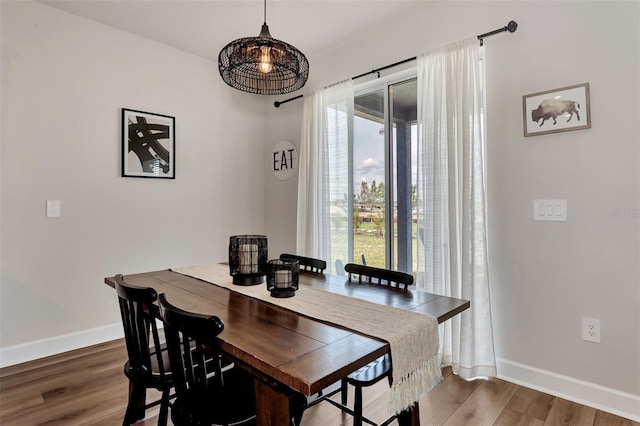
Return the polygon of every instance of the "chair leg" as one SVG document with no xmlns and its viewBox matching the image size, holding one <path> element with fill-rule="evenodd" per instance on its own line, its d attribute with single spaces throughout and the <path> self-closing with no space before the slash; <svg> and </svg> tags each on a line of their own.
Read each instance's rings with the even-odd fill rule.
<svg viewBox="0 0 640 426">
<path fill-rule="evenodd" d="M 348 393 L 348 385 L 347 381 L 343 379 L 342 381 L 341 379 L 341 401 L 342 405 L 346 406 L 347 405 Z"/>
<path fill-rule="evenodd" d="M 363 422 L 363 406 L 362 387 L 356 385 L 355 389 L 354 410 L 354 419 L 353 426 L 362 426 Z"/>
<path fill-rule="evenodd" d="M 146 387 L 134 382 L 135 381 L 129 380 L 129 398 L 125 416 L 123 422 L 123 426 L 128 426 L 144 418 L 145 416 L 146 392 Z"/>
<path fill-rule="evenodd" d="M 307 400 L 305 396 L 301 394 L 296 394 L 291 397 L 289 401 L 291 422 L 292 422 L 292 426 L 300 426 L 303 415 L 307 405 Z"/>
<path fill-rule="evenodd" d="M 168 414 L 169 405 L 170 389 L 164 389 L 162 392 L 162 397 L 160 406 L 160 410 L 158 420 L 158 426 L 167 426 Z"/>
<path fill-rule="evenodd" d="M 300 426 L 302 417 L 302 413 L 298 413 L 300 414 L 295 414 L 292 418 L 292 426 Z"/>
</svg>

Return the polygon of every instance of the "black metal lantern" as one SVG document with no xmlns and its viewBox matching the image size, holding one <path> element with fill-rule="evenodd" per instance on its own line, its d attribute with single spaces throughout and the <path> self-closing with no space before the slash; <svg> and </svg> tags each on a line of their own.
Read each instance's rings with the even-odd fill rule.
<svg viewBox="0 0 640 426">
<path fill-rule="evenodd" d="M 266 274 L 266 268 L 268 257 L 267 237 L 262 235 L 239 235 L 230 237 L 229 250 L 229 261 L 230 275 L 233 276 L 233 283 L 239 285 L 256 285 L 264 282 L 264 277 Z"/>
<path fill-rule="evenodd" d="M 302 88 L 308 79 L 309 71 L 309 64 L 306 56 L 293 46 L 287 43 L 273 38 L 266 23 L 266 0 L 264 4 L 264 21 L 260 34 L 256 37 L 247 37 L 234 40 L 225 46 L 219 54 L 218 60 L 219 72 L 224 82 L 232 87 L 245 92 L 267 95 L 277 95 L 289 93 Z"/>
<path fill-rule="evenodd" d="M 271 292 L 271 296 L 281 298 L 290 297 L 294 296 L 299 284 L 299 261 L 292 259 L 277 259 L 273 260 L 269 260 L 267 264 L 267 289 Z"/>
</svg>

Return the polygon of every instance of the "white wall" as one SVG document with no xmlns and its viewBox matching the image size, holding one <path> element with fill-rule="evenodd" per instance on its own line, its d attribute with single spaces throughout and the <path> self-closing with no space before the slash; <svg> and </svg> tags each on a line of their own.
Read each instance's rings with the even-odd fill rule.
<svg viewBox="0 0 640 426">
<path fill-rule="evenodd" d="M 512 18 L 520 24 L 516 33 L 497 35 L 486 39 L 487 68 L 489 239 L 492 305 L 496 350 L 500 377 L 640 420 L 640 162 L 638 120 L 640 116 L 640 2 L 535 2 L 418 2 L 413 13 L 389 18 L 389 22 L 310 60 L 312 73 L 306 93 L 325 85 L 506 25 Z M 523 134 L 522 95 L 584 82 L 590 82 L 592 129 L 525 138 Z M 271 141 L 298 132 L 294 143 L 299 146 L 302 100 L 268 111 Z M 567 199 L 568 222 L 533 222 L 533 199 Z M 599 318 L 602 326 L 602 343 L 596 344 L 581 340 L 581 317 Z M 274 208 L 265 225 L 269 229 L 277 215 Z M 273 182 L 266 192 L 275 191 L 280 182 Z M 624 215 L 617 218 L 607 214 L 615 211 Z"/>
<path fill-rule="evenodd" d="M 2 1 L 2 16 L 1 263 L 0 364 L 6 365 L 69 348 L 66 342 L 72 341 L 79 346 L 122 332 L 115 294 L 102 281 L 107 276 L 226 260 L 230 234 L 263 232 L 264 116 L 266 101 L 228 88 L 219 78 L 216 63 L 36 3 Z M 170 115 L 176 118 L 176 180 L 120 178 L 121 140 L 121 111 L 122 107 Z M 62 218 L 45 218 L 45 200 L 62 200 Z"/>
<path fill-rule="evenodd" d="M 273 165 L 268 154 L 272 152 L 276 144 L 282 140 L 288 140 L 296 147 L 299 153 L 302 115 L 301 103 L 292 102 L 278 107 L 286 112 L 282 114 L 271 114 L 267 123 L 267 139 L 265 148 L 267 160 L 265 183 L 265 223 L 269 240 L 269 250 L 271 257 L 277 257 L 281 253 L 296 253 L 297 187 L 298 169 L 286 180 L 278 180 L 273 173 Z M 286 99 L 291 96 L 284 95 L 275 99 L 281 100 Z M 273 103 L 270 103 L 269 108 L 274 109 Z"/>
</svg>

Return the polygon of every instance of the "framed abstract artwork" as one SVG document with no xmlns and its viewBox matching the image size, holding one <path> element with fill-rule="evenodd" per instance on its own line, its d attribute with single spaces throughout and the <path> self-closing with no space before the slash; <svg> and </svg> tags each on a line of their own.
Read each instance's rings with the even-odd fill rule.
<svg viewBox="0 0 640 426">
<path fill-rule="evenodd" d="M 175 175 L 175 118 L 170 116 L 122 108 L 122 177 L 140 177 L 174 179 Z"/>
<path fill-rule="evenodd" d="M 523 121 L 525 137 L 552 133 L 591 128 L 591 121 L 589 91 L 589 82 L 531 94 L 523 96 Z"/>
</svg>

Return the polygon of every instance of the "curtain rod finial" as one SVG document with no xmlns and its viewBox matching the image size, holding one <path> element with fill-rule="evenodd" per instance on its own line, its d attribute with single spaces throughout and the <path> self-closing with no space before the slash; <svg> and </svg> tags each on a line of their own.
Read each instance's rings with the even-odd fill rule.
<svg viewBox="0 0 640 426">
<path fill-rule="evenodd" d="M 518 26 L 517 22 L 512 20 L 512 21 L 509 22 L 507 26 L 507 31 L 511 32 L 511 33 L 515 32 Z"/>
</svg>

